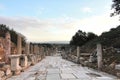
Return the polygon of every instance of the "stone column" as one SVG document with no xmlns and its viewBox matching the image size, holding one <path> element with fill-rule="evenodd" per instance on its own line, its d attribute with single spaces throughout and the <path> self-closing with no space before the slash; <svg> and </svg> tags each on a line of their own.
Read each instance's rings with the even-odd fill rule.
<svg viewBox="0 0 120 80">
<path fill-rule="evenodd" d="M 69 50 L 69 51 L 71 55 L 71 47 Z"/>
<path fill-rule="evenodd" d="M 26 44 L 25 48 L 26 46 L 25 51 L 27 55 L 30 54 L 30 48 L 29 43 L 26 43 Z"/>
<path fill-rule="evenodd" d="M 24 54 L 21 55 L 22 59 L 22 60 L 19 61 L 22 63 L 20 63 L 22 67 L 26 68 L 28 65 L 28 60 L 26 55 Z"/>
<path fill-rule="evenodd" d="M 97 57 L 98 65 L 98 69 L 99 71 L 102 67 L 102 48 L 101 44 L 97 44 Z"/>
<path fill-rule="evenodd" d="M 33 54 L 33 45 L 31 43 L 30 48 L 30 54 Z"/>
<path fill-rule="evenodd" d="M 80 49 L 78 45 L 77 47 L 77 64 L 79 61 L 80 53 Z"/>
<path fill-rule="evenodd" d="M 22 35 L 18 34 L 17 41 L 17 54 L 21 54 L 22 52 L 22 43 L 21 36 Z"/>
<path fill-rule="evenodd" d="M 9 56 L 11 60 L 11 71 L 15 73 L 13 74 L 19 74 L 21 69 L 21 67 L 19 65 L 19 59 L 20 55 L 11 55 Z"/>
<path fill-rule="evenodd" d="M 34 45 L 34 57 L 36 63 L 38 60 L 38 45 Z"/>
<path fill-rule="evenodd" d="M 5 49 L 5 62 L 8 63 L 9 63 L 9 56 L 11 53 L 11 40 L 10 33 L 8 31 L 6 34 L 5 40 L 6 38 Z"/>
</svg>

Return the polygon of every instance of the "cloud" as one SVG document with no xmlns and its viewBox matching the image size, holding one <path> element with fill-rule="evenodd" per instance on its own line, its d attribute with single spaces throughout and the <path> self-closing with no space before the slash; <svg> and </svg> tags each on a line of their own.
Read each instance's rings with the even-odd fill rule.
<svg viewBox="0 0 120 80">
<path fill-rule="evenodd" d="M 86 13 L 91 13 L 92 12 L 92 8 L 88 7 L 84 7 L 83 9 L 82 7 L 82 11 Z"/>
<path fill-rule="evenodd" d="M 38 41 L 49 41 L 49 40 L 51 41 L 55 40 L 53 41 L 58 40 L 65 40 L 67 39 L 63 36 L 61 35 L 65 35 L 64 33 L 66 32 L 63 32 L 65 27 L 64 24 L 65 26 L 65 21 L 64 23 L 65 19 L 63 22 L 63 18 L 59 19 L 51 19 L 43 20 L 35 18 L 27 17 L 6 17 L 0 16 L 0 24 L 5 24 L 11 28 L 12 28 L 16 31 L 20 33 L 21 33 L 27 37 L 28 41 L 35 41 L 33 42 Z"/>
<path fill-rule="evenodd" d="M 78 26 L 79 29 L 89 32 L 93 32 L 99 35 L 103 32 L 106 31 L 108 31 L 110 28 L 117 27 L 119 24 L 120 26 L 119 21 L 119 17 L 118 16 L 114 17 L 110 17 L 110 15 L 108 14 L 103 14 L 105 15 L 94 16 L 80 20 L 79 20 L 74 23 L 77 27 Z"/>
<path fill-rule="evenodd" d="M 44 20 L 36 18 L 28 17 L 6 17 L 0 16 L 0 24 L 5 24 L 9 26 L 11 28 L 12 28 L 18 32 L 23 34 L 24 35 L 25 35 L 29 42 L 30 41 L 37 42 L 41 41 L 39 42 L 50 41 L 70 41 L 70 40 L 77 30 L 78 32 L 79 28 L 80 30 L 88 32 L 93 32 L 99 35 L 104 31 L 108 31 L 109 29 L 117 26 L 118 24 L 119 26 L 119 21 L 117 20 L 119 20 L 118 16 L 112 17 L 110 17 L 110 14 L 105 14 L 101 15 L 93 16 L 82 19 L 70 18 L 72 17 L 64 16 L 59 18 L 47 19 Z"/>
</svg>

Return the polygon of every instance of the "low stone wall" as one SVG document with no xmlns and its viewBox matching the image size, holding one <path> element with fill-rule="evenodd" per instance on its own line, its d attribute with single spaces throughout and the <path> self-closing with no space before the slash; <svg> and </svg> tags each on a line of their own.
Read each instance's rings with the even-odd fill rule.
<svg viewBox="0 0 120 80">
<path fill-rule="evenodd" d="M 32 54 L 27 55 L 23 54 L 21 55 L 12 55 L 10 56 L 11 64 L 7 65 L 4 63 L 0 63 L 0 80 L 5 80 L 13 75 L 15 75 L 19 74 L 29 67 L 36 64 L 37 63 L 43 59 L 45 57 L 43 57 L 39 54 L 34 55 Z"/>
</svg>

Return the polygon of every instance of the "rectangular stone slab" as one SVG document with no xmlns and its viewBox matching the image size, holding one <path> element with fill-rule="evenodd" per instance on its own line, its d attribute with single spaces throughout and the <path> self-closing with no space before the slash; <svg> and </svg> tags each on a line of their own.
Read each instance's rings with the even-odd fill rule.
<svg viewBox="0 0 120 80">
<path fill-rule="evenodd" d="M 72 74 L 61 74 L 62 79 L 76 79 L 76 77 Z"/>
<path fill-rule="evenodd" d="M 73 70 L 70 68 L 64 68 L 60 69 L 62 73 L 73 73 Z"/>
<path fill-rule="evenodd" d="M 60 70 L 58 69 L 47 69 L 47 73 L 50 74 L 60 73 Z"/>
<path fill-rule="evenodd" d="M 60 75 L 58 74 L 48 74 L 46 80 L 60 80 Z"/>
</svg>

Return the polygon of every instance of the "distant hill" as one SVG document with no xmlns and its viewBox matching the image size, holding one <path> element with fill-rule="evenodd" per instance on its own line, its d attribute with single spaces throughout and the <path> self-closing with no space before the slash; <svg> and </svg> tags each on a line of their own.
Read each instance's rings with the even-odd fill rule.
<svg viewBox="0 0 120 80">
<path fill-rule="evenodd" d="M 69 44 L 69 41 L 45 41 L 47 42 L 42 42 L 40 43 L 44 43 L 55 44 Z"/>
</svg>

